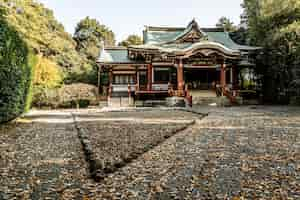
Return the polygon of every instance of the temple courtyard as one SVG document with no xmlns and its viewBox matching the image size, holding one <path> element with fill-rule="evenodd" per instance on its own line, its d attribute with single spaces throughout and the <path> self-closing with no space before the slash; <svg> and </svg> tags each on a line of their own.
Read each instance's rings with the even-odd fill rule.
<svg viewBox="0 0 300 200">
<path fill-rule="evenodd" d="M 161 108 L 111 110 L 99 109 L 42 111 L 36 110 L 9 124 L 0 126 L 0 199 L 148 199 L 260 199 L 300 199 L 300 108 L 275 106 L 243 106 L 239 107 L 195 107 L 190 110 Z"/>
</svg>

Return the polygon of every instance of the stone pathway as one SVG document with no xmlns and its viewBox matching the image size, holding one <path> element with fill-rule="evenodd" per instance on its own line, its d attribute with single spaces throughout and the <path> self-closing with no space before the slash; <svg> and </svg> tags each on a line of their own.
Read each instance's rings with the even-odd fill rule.
<svg viewBox="0 0 300 200">
<path fill-rule="evenodd" d="M 280 199 L 300 199 L 300 108 L 286 107 L 270 107 L 257 106 L 253 107 L 244 107 L 222 108 L 204 107 L 192 108 L 196 111 L 209 114 L 205 119 L 198 120 L 196 124 L 170 138 L 158 146 L 143 154 L 134 161 L 113 173 L 98 183 L 90 178 L 88 167 L 71 115 L 72 111 L 41 113 L 34 113 L 13 127 L 5 126 L 0 127 L 0 199 L 145 199 Z M 109 112 L 105 113 L 95 110 L 75 113 L 79 118 L 90 123 L 101 123 L 104 119 L 125 118 L 129 116 L 124 112 L 118 116 L 114 113 Z M 151 118 L 159 122 L 160 117 L 172 116 L 164 110 L 156 110 Z M 143 112 L 139 112 L 138 119 L 143 118 Z M 105 123 L 111 122 L 107 119 Z"/>
</svg>

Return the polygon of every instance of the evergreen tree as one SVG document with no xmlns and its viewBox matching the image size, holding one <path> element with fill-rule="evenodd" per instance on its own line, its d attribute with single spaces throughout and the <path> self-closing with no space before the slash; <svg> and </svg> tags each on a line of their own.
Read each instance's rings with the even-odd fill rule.
<svg viewBox="0 0 300 200">
<path fill-rule="evenodd" d="M 273 0 L 244 0 L 243 6 L 245 11 L 249 28 L 249 35 L 251 44 L 264 47 L 263 55 L 261 55 L 256 69 L 257 73 L 263 76 L 264 94 L 265 100 L 272 102 L 276 101 L 277 102 L 287 103 L 292 97 L 300 96 L 300 44 L 300 0 L 287 0 L 283 1 Z"/>
<path fill-rule="evenodd" d="M 114 33 L 105 26 L 100 24 L 96 19 L 92 19 L 88 17 L 86 17 L 86 18 L 80 21 L 77 25 L 74 36 L 73 37 L 76 42 L 76 47 L 77 51 L 84 55 L 94 63 L 99 56 L 102 44 L 103 41 L 105 46 L 113 46 L 115 43 L 115 37 Z"/>
<path fill-rule="evenodd" d="M 140 36 L 136 35 L 129 35 L 126 40 L 123 41 L 119 43 L 119 46 L 123 46 L 127 47 L 131 45 L 139 45 L 143 43 L 143 42 Z"/>
<path fill-rule="evenodd" d="M 225 31 L 230 32 L 236 31 L 237 29 L 233 22 L 229 21 L 231 20 L 225 17 L 221 17 L 216 25 L 216 27 L 223 28 L 224 28 Z"/>
</svg>

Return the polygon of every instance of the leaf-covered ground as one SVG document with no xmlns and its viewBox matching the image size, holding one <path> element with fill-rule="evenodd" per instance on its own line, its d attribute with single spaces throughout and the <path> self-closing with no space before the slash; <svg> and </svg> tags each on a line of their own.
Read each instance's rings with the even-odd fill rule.
<svg viewBox="0 0 300 200">
<path fill-rule="evenodd" d="M 89 167 L 78 132 L 78 126 L 84 129 L 93 139 L 93 143 L 98 144 L 102 139 L 98 135 L 104 135 L 103 139 L 112 145 L 115 138 L 108 139 L 113 130 L 126 133 L 134 134 L 140 130 L 145 133 L 144 128 L 151 130 L 160 126 L 166 128 L 163 124 L 173 123 L 179 118 L 182 126 L 184 120 L 195 119 L 193 114 L 189 117 L 189 113 L 175 115 L 180 111 L 155 110 L 145 117 L 145 112 L 137 112 L 134 118 L 127 112 L 104 112 L 92 111 L 76 112 L 72 111 L 36 113 L 20 121 L 12 127 L 2 126 L 0 132 L 0 149 L 1 153 L 0 166 L 0 199 L 46 199 L 80 199 L 84 198 L 93 199 L 264 199 L 300 199 L 300 109 L 293 107 L 259 107 L 209 108 L 193 108 L 199 112 L 210 114 L 203 119 L 197 120 L 195 124 L 165 140 L 139 156 L 123 167 L 106 176 L 99 182 L 95 182 L 91 177 Z M 101 160 L 104 155 L 108 156 L 107 151 L 101 155 L 96 154 L 104 151 L 100 149 L 94 152 Z M 138 124 L 156 124 L 150 127 L 146 125 L 139 129 Z M 116 145 L 113 149 L 117 150 L 120 146 Z M 151 137 L 146 134 L 147 138 L 147 143 Z M 172 120 L 167 123 L 166 118 Z M 133 139 L 140 141 L 139 137 Z M 129 147 L 125 145 L 122 149 Z M 114 153 L 112 160 L 116 157 Z"/>
<path fill-rule="evenodd" d="M 76 124 L 83 147 L 89 163 L 92 176 L 98 181 L 102 179 L 109 174 L 124 166 L 145 152 L 151 149 L 173 135 L 183 130 L 203 116 L 180 111 L 166 111 L 162 112 L 152 111 L 132 111 L 130 112 L 115 112 L 102 114 L 86 115 L 80 114 L 75 116 Z"/>
<path fill-rule="evenodd" d="M 84 155 L 82 151 L 81 145 L 78 139 L 76 129 L 72 123 L 32 123 L 24 118 L 21 123 L 0 128 L 0 199 L 57 199 L 62 198 L 67 199 L 80 198 L 84 190 L 82 186 L 88 177 L 87 165 L 84 160 Z M 54 116 L 57 120 L 62 122 L 70 116 L 61 115 L 59 116 Z"/>
</svg>

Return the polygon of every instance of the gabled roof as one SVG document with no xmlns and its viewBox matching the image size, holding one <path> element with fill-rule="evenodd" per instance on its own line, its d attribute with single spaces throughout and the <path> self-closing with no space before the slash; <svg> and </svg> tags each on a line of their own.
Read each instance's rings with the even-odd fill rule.
<svg viewBox="0 0 300 200">
<path fill-rule="evenodd" d="M 172 40 L 170 41 L 165 42 L 168 43 L 176 43 L 181 42 L 179 43 L 186 42 L 191 42 L 200 41 L 201 39 L 206 37 L 206 33 L 205 33 L 201 30 L 200 29 L 198 23 L 194 20 L 191 22 L 190 22 L 188 26 L 177 36 Z M 188 40 L 191 39 L 193 40 Z"/>
<path fill-rule="evenodd" d="M 225 56 L 229 58 L 240 58 L 241 52 L 261 49 L 258 47 L 254 47 L 237 44 L 231 39 L 228 32 L 226 32 L 221 28 L 201 28 L 194 19 L 193 21 L 189 23 L 187 27 L 164 27 L 146 26 L 144 33 L 144 44 L 140 45 L 133 45 L 126 48 L 117 47 L 111 48 L 106 48 L 101 51 L 101 55 L 98 62 L 103 63 L 114 63 L 121 64 L 138 63 L 128 57 L 129 51 L 142 52 L 147 51 L 164 54 L 179 55 L 189 54 L 191 52 L 195 52 L 200 51 L 206 55 L 215 51 L 220 51 Z"/>
<path fill-rule="evenodd" d="M 240 51 L 247 50 L 255 50 L 260 49 L 260 47 L 256 47 L 243 45 L 240 45 L 234 42 L 231 38 L 228 32 L 214 31 L 207 31 L 208 40 L 211 41 L 216 42 L 222 44 L 228 48 L 236 50 L 242 50 Z"/>
<path fill-rule="evenodd" d="M 256 50 L 260 48 L 236 44 L 230 37 L 228 32 L 225 32 L 223 28 L 200 28 L 197 22 L 194 19 L 186 28 L 182 27 L 162 27 L 146 26 L 144 33 L 144 44 L 146 45 L 148 44 L 161 46 L 162 44 L 169 43 L 174 43 L 185 36 L 194 31 L 199 33 L 201 37 L 198 42 L 201 42 L 201 39 L 222 44 L 226 47 L 235 50 Z"/>
<path fill-rule="evenodd" d="M 108 47 L 101 50 L 100 57 L 97 62 L 102 63 L 107 63 L 107 64 L 111 63 L 128 64 L 133 63 L 137 63 L 133 60 L 130 60 L 128 57 L 128 52 L 127 48 L 123 47 Z"/>
<path fill-rule="evenodd" d="M 173 28 L 155 27 L 146 27 L 146 29 L 144 32 L 144 43 L 147 44 L 154 44 L 161 43 L 173 40 L 181 34 L 185 30 L 183 29 Z"/>
</svg>

